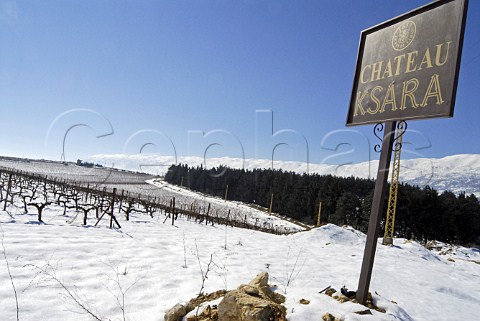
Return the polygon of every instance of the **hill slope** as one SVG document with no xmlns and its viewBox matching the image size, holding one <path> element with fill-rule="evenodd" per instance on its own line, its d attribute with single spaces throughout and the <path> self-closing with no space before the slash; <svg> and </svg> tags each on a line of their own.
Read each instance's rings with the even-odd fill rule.
<svg viewBox="0 0 480 321">
<path fill-rule="evenodd" d="M 441 159 L 425 158 L 402 160 L 401 165 L 400 178 L 403 182 L 422 187 L 427 185 L 441 192 L 447 190 L 457 193 L 465 191 L 468 195 L 472 193 L 480 198 L 480 154 L 452 155 Z M 355 176 L 361 178 L 375 178 L 378 165 L 378 160 L 356 164 L 337 165 L 317 164 L 310 164 L 299 162 L 274 161 L 263 159 L 239 159 L 224 157 L 207 159 L 206 164 L 208 168 L 223 165 L 233 168 L 243 168 L 247 169 L 262 168 L 273 168 L 300 173 L 308 172 L 325 175 L 329 174 L 340 176 Z M 132 170 L 140 169 L 155 174 L 164 174 L 170 164 L 177 162 L 195 166 L 205 165 L 205 159 L 198 157 L 181 157 L 176 160 L 172 158 L 152 155 L 97 155 L 90 157 L 89 161 L 110 165 L 114 164 L 117 167 Z"/>
<path fill-rule="evenodd" d="M 3 320 L 15 320 L 15 299 L 8 270 L 15 285 L 18 297 L 20 320 L 92 320 L 86 309 L 102 320 L 162 320 L 166 310 L 178 303 L 187 301 L 198 293 L 202 284 L 200 265 L 205 273 L 209 259 L 213 259 L 205 284 L 206 293 L 226 288 L 231 289 L 248 282 L 259 272 L 266 271 L 270 273 L 270 283 L 276 286 L 276 291 L 287 295 L 288 321 L 320 320 L 322 315 L 328 312 L 346 321 L 358 320 L 385 321 L 427 321 L 474 320 L 478 318 L 480 265 L 479 249 L 453 248 L 444 255 L 428 250 L 416 243 L 397 238 L 392 248 L 379 245 L 371 287 L 377 305 L 386 309 L 385 314 L 374 311 L 372 316 L 359 316 L 353 312 L 366 309 L 354 303 L 341 304 L 327 296 L 318 292 L 329 285 L 338 290 L 344 285 L 353 290 L 357 284 L 365 239 L 363 234 L 352 229 L 328 225 L 310 231 L 281 236 L 222 226 L 207 226 L 179 219 L 174 225 L 162 224 L 164 215 L 136 215 L 128 222 L 123 221 L 121 231 L 104 227 L 81 226 L 74 209 L 63 216 L 59 208 L 52 207 L 44 214 L 45 224 L 38 224 L 33 213 L 24 214 L 0 212 L 2 251 L 9 263 L 9 271 L 4 258 L 0 259 L 0 308 Z M 311 301 L 307 306 L 299 303 L 301 298 Z"/>
</svg>

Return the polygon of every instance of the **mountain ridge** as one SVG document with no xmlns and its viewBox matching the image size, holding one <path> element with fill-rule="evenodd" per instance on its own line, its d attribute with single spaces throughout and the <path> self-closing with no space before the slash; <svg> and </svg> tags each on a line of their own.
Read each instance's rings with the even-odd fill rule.
<svg viewBox="0 0 480 321">
<path fill-rule="evenodd" d="M 129 170 L 138 170 L 157 175 L 164 175 L 171 164 L 186 164 L 193 167 L 200 166 L 207 168 L 222 166 L 247 170 L 272 168 L 299 173 L 340 176 L 347 177 L 352 176 L 360 178 L 375 179 L 378 166 L 378 160 L 373 160 L 360 163 L 338 165 L 309 163 L 293 161 L 282 161 L 263 159 L 243 159 L 226 157 L 216 158 L 205 158 L 193 156 L 189 157 L 176 157 L 142 154 L 131 155 L 121 154 L 101 154 L 91 156 L 86 160 L 114 167 Z M 426 158 L 406 159 L 401 161 L 400 178 L 401 182 L 422 187 L 429 186 L 441 192 L 449 190 L 457 194 L 465 191 L 466 195 L 474 194 L 480 198 L 480 154 L 459 154 L 438 158 Z"/>
</svg>

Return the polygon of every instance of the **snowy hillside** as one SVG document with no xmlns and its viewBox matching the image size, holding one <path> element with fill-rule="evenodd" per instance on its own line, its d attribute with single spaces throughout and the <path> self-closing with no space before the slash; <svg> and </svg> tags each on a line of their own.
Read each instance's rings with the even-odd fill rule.
<svg viewBox="0 0 480 321">
<path fill-rule="evenodd" d="M 341 303 L 331 297 L 318 292 L 330 286 L 338 291 L 344 285 L 354 291 L 357 286 L 366 236 L 355 230 L 332 225 L 287 235 L 275 235 L 217 224 L 213 226 L 180 215 L 172 224 L 161 210 L 153 213 L 131 212 L 129 221 L 118 211 L 122 229 L 108 229 L 109 220 L 100 215 L 98 227 L 91 225 L 97 220 L 91 211 L 87 223 L 81 222 L 85 212 L 53 203 L 44 208 L 41 223 L 37 215 L 37 208 L 14 196 L 13 204 L 7 203 L 6 211 L 0 210 L 0 320 L 102 320 L 161 321 L 165 312 L 176 304 L 187 302 L 201 291 L 208 293 L 224 289 L 230 290 L 248 282 L 260 272 L 268 272 L 274 290 L 285 295 L 288 321 L 319 320 L 327 312 L 344 321 L 382 321 L 477 320 L 480 301 L 480 250 L 476 248 L 452 247 L 442 244 L 430 244 L 430 250 L 415 242 L 396 238 L 393 247 L 378 246 L 371 287 L 375 306 L 385 309 L 385 313 L 371 310 L 372 315 L 362 316 L 354 312 L 365 311 L 365 307 L 352 302 Z M 143 193 L 160 191 L 166 195 L 206 202 L 236 211 L 249 211 L 248 216 L 256 221 L 267 222 L 293 230 L 291 223 L 273 217 L 262 211 L 253 211 L 242 204 L 211 198 L 153 180 L 148 184 L 136 184 L 140 178 L 132 173 L 109 173 L 103 183 L 141 187 Z M 36 172 L 51 177 L 73 175 L 78 180 L 96 182 L 106 173 L 71 165 L 22 162 L 22 169 Z M 51 198 L 53 191 L 42 179 L 37 187 L 44 190 L 35 197 L 35 202 Z M 34 188 L 22 180 L 16 180 L 25 186 L 23 193 Z M 202 275 L 208 274 L 202 290 Z"/>
<path fill-rule="evenodd" d="M 361 316 L 353 312 L 365 310 L 363 306 L 349 302 L 341 304 L 330 297 L 317 293 L 329 285 L 338 290 L 344 285 L 353 290 L 357 285 L 365 239 L 363 234 L 351 229 L 328 225 L 310 231 L 284 236 L 280 236 L 222 226 L 207 226 L 180 219 L 173 225 L 163 223 L 163 216 L 159 215 L 152 218 L 146 215 L 132 217 L 130 222 L 123 221 L 121 230 L 80 225 L 73 210 L 64 217 L 59 209 L 51 208 L 45 214 L 45 224 L 38 224 L 35 215 L 0 212 L 0 235 L 3 245 L 0 263 L 0 302 L 1 320 L 16 320 L 16 306 L 12 280 L 17 294 L 20 320 L 94 320 L 87 310 L 101 320 L 163 320 L 164 312 L 174 305 L 191 299 L 199 292 L 202 282 L 199 261 L 204 271 L 211 255 L 213 260 L 204 291 L 208 293 L 221 289 L 233 289 L 244 283 L 248 283 L 258 272 L 267 271 L 270 275 L 270 283 L 276 286 L 276 291 L 286 295 L 287 316 L 289 321 L 319 320 L 326 311 L 345 321 L 360 320 L 383 321 L 404 320 L 428 321 L 477 320 L 480 302 L 480 254 L 478 249 L 458 248 L 428 250 L 416 243 L 397 238 L 393 247 L 379 245 L 371 287 L 376 305 L 385 309 L 386 313 L 372 311 L 373 315 Z M 311 301 L 308 305 L 300 304 L 299 299 Z"/>
<path fill-rule="evenodd" d="M 285 218 L 275 213 L 271 215 L 265 215 L 265 211 L 260 208 L 247 205 L 240 202 L 225 202 L 225 200 L 195 192 L 176 186 L 167 183 L 150 175 L 114 170 L 110 168 L 89 168 L 69 163 L 33 161 L 17 161 L 0 159 L 0 169 L 13 169 L 36 174 L 60 181 L 67 180 L 95 187 L 98 191 L 104 187 L 110 190 L 115 187 L 119 192 L 123 191 L 147 199 L 157 199 L 160 203 L 167 204 L 175 197 L 177 208 L 187 208 L 193 205 L 197 208 L 210 209 L 211 215 L 218 217 L 228 217 L 231 221 L 244 222 L 260 227 L 273 229 L 282 233 L 301 230 L 305 228 L 295 223 L 289 222 L 290 218 Z"/>
<path fill-rule="evenodd" d="M 274 161 L 263 159 L 253 159 L 217 158 L 207 159 L 206 164 L 204 159 L 199 157 L 181 157 L 177 158 L 148 155 L 119 155 L 94 155 L 88 160 L 98 163 L 130 170 L 140 170 L 156 174 L 164 174 L 170 164 L 177 162 L 194 166 L 206 165 L 207 168 L 223 165 L 235 168 L 253 169 L 258 168 L 272 168 L 301 173 L 307 172 L 325 175 L 329 174 L 341 176 L 354 176 L 362 178 L 375 178 L 378 165 L 378 161 L 344 165 L 310 164 L 298 162 Z M 428 185 L 439 191 L 449 190 L 458 193 L 464 191 L 468 194 L 473 193 L 480 198 L 480 153 L 471 155 L 455 155 L 439 159 L 425 158 L 402 160 L 401 165 L 400 178 L 403 182 L 422 187 Z"/>
</svg>

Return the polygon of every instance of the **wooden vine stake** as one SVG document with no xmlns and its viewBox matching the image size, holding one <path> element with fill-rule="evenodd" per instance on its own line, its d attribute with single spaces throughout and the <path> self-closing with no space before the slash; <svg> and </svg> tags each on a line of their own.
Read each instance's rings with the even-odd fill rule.
<svg viewBox="0 0 480 321">
<path fill-rule="evenodd" d="M 271 196 L 269 208 L 268 213 L 270 214 L 272 213 L 273 199 L 274 195 L 272 192 Z"/>
<path fill-rule="evenodd" d="M 317 227 L 319 227 L 321 223 L 321 215 L 322 203 L 320 200 L 319 205 L 317 217 Z"/>
<path fill-rule="evenodd" d="M 9 176 L 8 183 L 7 187 L 6 194 L 4 201 L 4 206 L 3 210 L 6 211 L 7 204 L 7 200 L 10 192 L 12 180 L 12 173 L 10 173 Z"/>
<path fill-rule="evenodd" d="M 117 189 L 115 188 L 113 188 L 113 191 L 111 204 L 111 208 L 110 217 L 111 215 L 110 222 L 110 228 L 114 227 L 113 226 L 113 222 L 114 220 L 118 227 L 118 228 L 122 228 L 121 227 L 114 214 L 115 198 Z"/>
<path fill-rule="evenodd" d="M 172 225 L 174 225 L 175 215 L 175 197 L 173 197 L 171 204 L 172 204 L 171 206 L 172 212 L 171 210 L 172 221 Z"/>
<path fill-rule="evenodd" d="M 209 212 L 210 212 L 211 205 L 209 202 L 208 207 L 205 220 L 205 225 L 208 225 Z"/>
</svg>

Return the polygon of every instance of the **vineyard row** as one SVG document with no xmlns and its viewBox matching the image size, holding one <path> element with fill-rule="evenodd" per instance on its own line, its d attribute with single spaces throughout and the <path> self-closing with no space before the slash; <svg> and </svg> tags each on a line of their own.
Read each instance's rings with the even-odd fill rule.
<svg viewBox="0 0 480 321">
<path fill-rule="evenodd" d="M 44 209 L 54 205 L 63 207 L 63 215 L 67 214 L 67 210 L 75 210 L 78 215 L 83 214 L 83 225 L 87 225 L 89 219 L 95 219 L 95 227 L 104 219 L 108 219 L 110 227 L 122 228 L 118 218 L 123 217 L 126 221 L 130 221 L 130 215 L 134 212 L 148 215 L 152 218 L 156 215 L 166 215 L 163 223 L 170 222 L 174 225 L 179 216 L 198 223 L 213 225 L 217 224 L 260 231 L 275 234 L 284 234 L 290 232 L 286 229 L 270 224 L 259 224 L 258 220 L 251 222 L 246 215 L 240 215 L 231 209 L 224 208 L 222 213 L 222 208 L 213 209 L 210 203 L 204 206 L 200 206 L 196 203 L 176 202 L 176 197 L 143 195 L 139 193 L 134 195 L 125 189 L 120 190 L 115 187 L 95 184 L 89 184 L 19 170 L 11 168 L 0 167 L 0 208 L 13 217 L 11 213 L 13 208 L 18 207 L 26 214 L 31 207 L 36 209 L 39 222 L 43 222 Z"/>
</svg>

